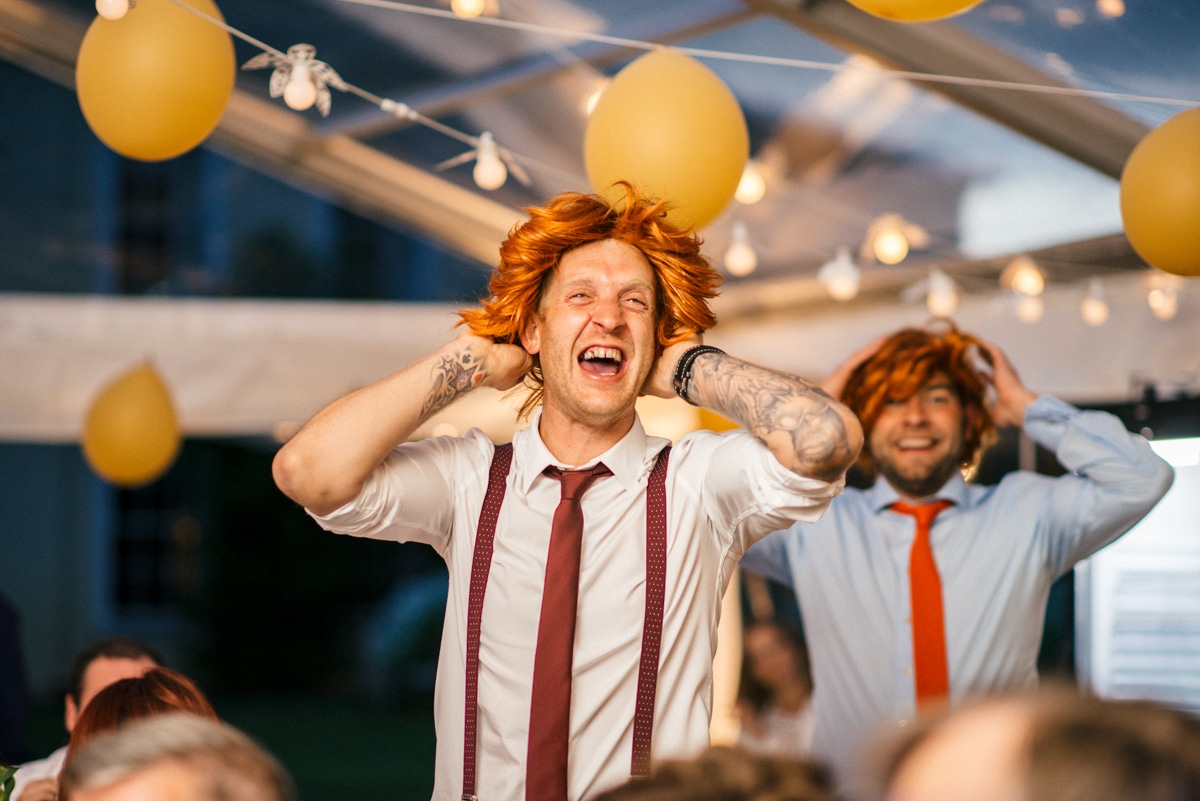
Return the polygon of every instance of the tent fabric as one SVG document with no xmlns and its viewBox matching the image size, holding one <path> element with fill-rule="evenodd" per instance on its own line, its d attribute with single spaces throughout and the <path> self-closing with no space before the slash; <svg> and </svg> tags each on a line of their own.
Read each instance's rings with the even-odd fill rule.
<svg viewBox="0 0 1200 801">
<path fill-rule="evenodd" d="M 225 300 L 0 294 L 0 441 L 70 442 L 78 439 L 90 401 L 103 386 L 146 359 L 154 365 L 171 391 L 185 436 L 281 436 L 335 398 L 404 367 L 456 336 L 454 307 L 442 304 Z M 964 297 L 955 316 L 959 326 L 998 343 L 1009 355 L 1028 387 L 1078 402 L 1104 403 L 1135 399 L 1146 384 L 1155 384 L 1161 398 L 1200 390 L 1200 324 L 1185 286 L 1178 316 L 1166 322 L 1154 318 L 1147 304 L 1145 277 L 1136 274 L 1105 282 L 1111 313 L 1105 326 L 1087 327 L 1078 314 L 1084 290 L 1077 286 L 1050 287 L 1045 296 L 1046 314 L 1029 326 L 1015 320 L 1012 296 L 993 294 Z M 718 325 L 705 340 L 751 361 L 820 381 L 847 355 L 880 334 L 908 325 L 924 325 L 930 318 L 922 303 L 857 306 L 843 311 L 744 318 Z M 418 434 L 478 426 L 500 442 L 509 438 L 517 426 L 514 398 L 484 389 L 455 404 L 427 423 Z M 670 437 L 696 426 L 695 411 L 681 402 L 647 399 L 641 407 L 649 429 Z"/>
</svg>

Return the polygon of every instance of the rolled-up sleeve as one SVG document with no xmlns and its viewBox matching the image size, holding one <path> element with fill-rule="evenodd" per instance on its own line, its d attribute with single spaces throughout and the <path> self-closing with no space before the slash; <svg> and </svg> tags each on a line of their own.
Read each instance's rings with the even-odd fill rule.
<svg viewBox="0 0 1200 801">
<path fill-rule="evenodd" d="M 844 478 L 830 482 L 799 475 L 783 467 L 767 448 L 746 432 L 740 430 L 715 436 L 718 441 L 706 445 L 711 448 L 701 494 L 706 513 L 716 529 L 731 532 L 738 553 L 772 532 L 789 526 L 798 521 L 812 522 L 820 518 L 830 503 L 844 489 Z"/>
<path fill-rule="evenodd" d="M 461 438 L 438 437 L 405 444 L 394 450 L 368 478 L 356 498 L 327 515 L 310 514 L 323 529 L 345 535 L 403 542 L 423 542 L 442 552 L 455 523 L 455 475 L 474 475 L 479 468 L 485 472 L 493 447 L 485 435 L 474 428 Z M 464 461 L 477 462 L 480 467 L 464 469 L 459 463 Z"/>
</svg>

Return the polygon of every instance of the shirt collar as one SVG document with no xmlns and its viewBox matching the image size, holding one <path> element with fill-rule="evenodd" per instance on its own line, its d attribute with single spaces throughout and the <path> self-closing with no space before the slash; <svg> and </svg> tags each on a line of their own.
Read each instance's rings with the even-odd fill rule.
<svg viewBox="0 0 1200 801">
<path fill-rule="evenodd" d="M 550 452 L 540 437 L 539 424 L 542 411 L 540 407 L 534 414 L 530 425 L 514 434 L 513 442 L 514 448 L 513 487 L 523 493 L 528 493 L 534 480 L 541 475 L 545 468 L 552 465 L 565 469 L 575 469 L 591 467 L 598 462 L 603 462 L 627 491 L 639 491 L 643 476 L 647 473 L 647 461 L 658 454 L 647 454 L 648 437 L 637 415 L 629 432 L 606 452 L 582 465 L 566 465 L 557 460 Z"/>
<path fill-rule="evenodd" d="M 956 472 L 932 497 L 922 500 L 946 500 L 950 501 L 960 508 L 965 508 L 968 502 L 968 487 L 960 472 Z M 873 486 L 864 491 L 864 495 L 869 500 L 872 510 L 881 511 L 897 501 L 906 500 L 880 475 Z"/>
</svg>

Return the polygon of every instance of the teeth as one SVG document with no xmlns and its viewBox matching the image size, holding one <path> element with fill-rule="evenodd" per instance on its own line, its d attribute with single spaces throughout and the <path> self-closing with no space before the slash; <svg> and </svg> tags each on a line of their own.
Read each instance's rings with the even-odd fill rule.
<svg viewBox="0 0 1200 801">
<path fill-rule="evenodd" d="M 619 363 L 621 360 L 621 352 L 615 348 L 592 347 L 584 352 L 583 358 L 588 360 L 597 359 L 608 359 Z"/>
<path fill-rule="evenodd" d="M 933 440 L 927 438 L 917 439 L 910 438 L 898 441 L 897 446 L 903 448 L 928 448 L 933 446 Z"/>
</svg>

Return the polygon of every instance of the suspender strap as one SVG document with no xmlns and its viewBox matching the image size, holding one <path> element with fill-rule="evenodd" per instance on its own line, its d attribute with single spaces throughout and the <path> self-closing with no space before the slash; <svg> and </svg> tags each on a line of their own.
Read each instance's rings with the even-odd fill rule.
<svg viewBox="0 0 1200 801">
<path fill-rule="evenodd" d="M 488 486 L 477 530 L 469 591 L 466 655 L 463 786 L 462 801 L 475 801 L 478 695 L 478 679 L 480 632 L 484 597 L 492 559 L 495 533 L 499 512 L 506 491 L 506 479 L 511 465 L 513 448 L 510 442 L 496 448 L 490 470 Z"/>
<path fill-rule="evenodd" d="M 649 776 L 652 736 L 665 596 L 667 539 L 665 481 L 669 459 L 670 445 L 661 451 L 649 478 L 647 503 L 646 554 L 647 561 L 645 615 L 639 670 L 637 698 L 634 720 L 631 777 Z"/>
<path fill-rule="evenodd" d="M 669 445 L 660 452 L 649 478 L 647 502 L 646 549 L 646 605 L 634 722 L 631 776 L 645 777 L 649 772 L 665 593 L 667 541 L 665 484 L 670 450 Z M 498 514 L 504 498 L 513 449 L 510 443 L 496 447 L 489 475 L 489 482 L 479 520 L 473 557 L 467 618 L 463 782 L 462 801 L 477 801 L 476 791 L 479 651 L 481 620 L 485 592 L 492 558 Z"/>
</svg>

